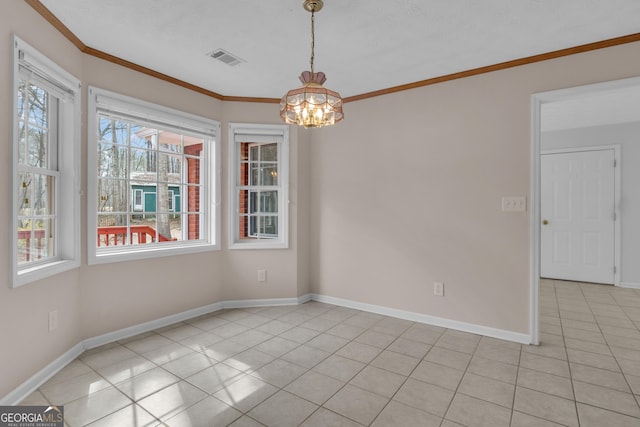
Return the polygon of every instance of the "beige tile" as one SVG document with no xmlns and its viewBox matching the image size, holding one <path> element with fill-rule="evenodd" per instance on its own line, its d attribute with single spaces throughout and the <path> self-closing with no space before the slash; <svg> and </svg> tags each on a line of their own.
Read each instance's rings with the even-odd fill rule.
<svg viewBox="0 0 640 427">
<path fill-rule="evenodd" d="M 451 405 L 446 414 L 446 419 L 459 423 L 463 425 L 478 427 L 508 427 L 510 422 L 511 410 L 501 406 L 461 394 L 456 394 Z"/>
<path fill-rule="evenodd" d="M 255 329 L 273 335 L 278 335 L 288 330 L 293 328 L 295 325 L 285 322 L 278 320 L 271 320 L 266 323 L 262 324 Z"/>
<path fill-rule="evenodd" d="M 366 425 L 368 425 L 373 421 L 386 405 L 389 399 L 351 385 L 346 385 L 325 403 L 324 407 L 346 417 Z"/>
<path fill-rule="evenodd" d="M 264 317 L 256 314 L 253 314 L 246 317 L 236 320 L 235 322 L 242 325 L 250 328 L 254 328 L 263 332 L 267 332 L 267 331 L 259 329 L 259 327 L 264 325 L 272 321 L 272 319 L 268 317 Z"/>
<path fill-rule="evenodd" d="M 515 386 L 511 384 L 467 372 L 464 376 L 457 391 L 460 393 L 506 407 L 510 409 L 513 404 Z"/>
<path fill-rule="evenodd" d="M 190 324 L 203 330 L 208 331 L 224 325 L 230 322 L 219 317 L 214 316 L 210 315 L 206 315 L 186 322 Z"/>
<path fill-rule="evenodd" d="M 136 404 L 130 405 L 96 421 L 88 425 L 90 427 L 104 427 L 125 426 L 148 427 L 153 427 L 158 426 L 160 422 L 153 416 Z"/>
<path fill-rule="evenodd" d="M 562 397 L 568 399 L 574 399 L 573 388 L 571 380 L 568 378 L 532 370 L 525 368 L 520 368 L 518 374 L 517 385 L 523 387 L 542 392 Z"/>
<path fill-rule="evenodd" d="M 212 359 L 211 359 L 200 353 L 192 353 L 175 360 L 174 360 L 162 365 L 162 368 L 183 379 L 218 363 Z"/>
<path fill-rule="evenodd" d="M 324 408 L 320 408 L 310 416 L 300 427 L 325 427 L 329 426 L 334 427 L 360 427 L 363 425 L 358 423 Z"/>
<path fill-rule="evenodd" d="M 222 361 L 234 356 L 248 349 L 248 346 L 229 340 L 225 340 L 215 343 L 208 347 L 203 353 L 208 357 L 218 361 Z"/>
<path fill-rule="evenodd" d="M 258 421 L 266 425 L 289 427 L 298 426 L 319 407 L 312 403 L 285 391 L 280 391 L 272 396 L 249 412 L 248 415 Z"/>
<path fill-rule="evenodd" d="M 466 371 L 502 381 L 508 383 L 515 384 L 518 370 L 517 366 L 504 363 L 482 357 L 474 356 L 471 361 Z"/>
<path fill-rule="evenodd" d="M 640 417 L 640 408 L 633 395 L 615 390 L 579 381 L 573 381 L 576 399 L 579 402 L 635 417 Z"/>
<path fill-rule="evenodd" d="M 242 413 L 213 397 L 207 397 L 199 402 L 166 421 L 165 424 L 169 427 L 198 427 L 225 426 L 242 416 Z"/>
<path fill-rule="evenodd" d="M 174 341 L 179 341 L 188 337 L 199 334 L 203 330 L 194 326 L 184 323 L 182 323 L 171 327 L 167 329 L 156 331 L 159 334 Z"/>
<path fill-rule="evenodd" d="M 427 361 L 422 361 L 411 374 L 412 378 L 455 391 L 457 388 L 464 374 L 464 371 L 455 369 L 440 365 Z"/>
<path fill-rule="evenodd" d="M 49 381 L 41 386 L 39 390 L 48 402 L 58 405 L 63 405 L 77 399 L 107 388 L 111 387 L 111 384 L 97 373 L 90 371 L 90 372 L 73 377 L 61 382 L 53 382 Z"/>
<path fill-rule="evenodd" d="M 563 327 L 563 335 L 566 337 L 587 341 L 603 344 L 607 344 L 603 336 L 599 330 L 595 331 L 587 331 L 582 329 L 578 329 Z"/>
<path fill-rule="evenodd" d="M 622 371 L 625 375 L 629 375 L 640 376 L 640 364 L 636 361 L 628 359 L 620 358 L 617 361 Z"/>
<path fill-rule="evenodd" d="M 164 421 L 178 414 L 207 396 L 205 392 L 185 381 L 181 381 L 157 392 L 139 401 L 138 404 L 157 418 Z"/>
<path fill-rule="evenodd" d="M 619 371 L 620 369 L 614 357 L 572 349 L 567 349 L 570 363 L 571 362 L 613 371 Z"/>
<path fill-rule="evenodd" d="M 405 320 L 389 317 L 385 317 L 379 322 L 374 325 L 371 329 L 374 331 L 395 336 L 399 336 L 412 326 L 413 322 Z"/>
<path fill-rule="evenodd" d="M 390 351 L 385 350 L 377 356 L 374 360 L 370 362 L 370 365 L 406 376 L 410 374 L 420 361 L 419 359 Z"/>
<path fill-rule="evenodd" d="M 424 358 L 424 360 L 461 370 L 465 370 L 471 359 L 471 355 L 434 346 L 427 354 Z"/>
<path fill-rule="evenodd" d="M 343 382 L 347 382 L 363 369 L 366 364 L 336 355 L 332 355 L 314 367 L 313 370 L 336 379 Z"/>
<path fill-rule="evenodd" d="M 308 341 L 305 345 L 325 351 L 329 353 L 333 353 L 338 350 L 350 341 L 347 339 L 325 333 L 323 333 L 315 337 Z"/>
<path fill-rule="evenodd" d="M 229 341 L 235 342 L 243 345 L 247 347 L 252 347 L 270 339 L 273 338 L 273 335 L 267 333 L 252 329 L 239 334 L 229 338 Z"/>
<path fill-rule="evenodd" d="M 244 375 L 240 380 L 236 381 L 215 393 L 213 396 L 242 412 L 246 413 L 254 407 L 259 404 L 278 391 L 277 388 L 255 377 L 248 375 Z"/>
<path fill-rule="evenodd" d="M 72 426 L 79 426 L 88 424 L 115 412 L 133 403 L 130 399 L 114 387 L 109 387 L 64 405 L 64 411 L 65 421 Z"/>
<path fill-rule="evenodd" d="M 306 372 L 306 369 L 287 361 L 281 359 L 277 359 L 250 374 L 269 383 L 277 387 L 284 387 Z"/>
<path fill-rule="evenodd" d="M 435 344 L 436 346 L 445 348 L 456 351 L 470 354 L 474 353 L 480 341 L 481 336 L 469 333 L 447 329 L 440 337 Z"/>
<path fill-rule="evenodd" d="M 42 393 L 38 390 L 36 390 L 23 399 L 19 404 L 21 406 L 34 406 L 49 405 L 50 403 Z M 55 405 L 57 403 L 51 403 Z"/>
<path fill-rule="evenodd" d="M 511 427 L 561 427 L 562 425 L 523 413 L 516 411 L 514 411 L 512 415 Z"/>
<path fill-rule="evenodd" d="M 610 344 L 610 348 L 614 356 L 618 359 L 626 359 L 638 362 L 640 365 L 640 351 L 627 348 L 617 347 Z"/>
<path fill-rule="evenodd" d="M 504 363 L 518 366 L 520 358 L 520 349 L 515 349 L 505 348 L 504 346 L 496 345 L 485 341 L 480 343 L 474 355 Z"/>
<path fill-rule="evenodd" d="M 381 320 L 383 316 L 376 314 L 372 313 L 360 312 L 355 315 L 344 321 L 345 324 L 353 325 L 365 328 L 369 328 L 373 326 Z"/>
<path fill-rule="evenodd" d="M 212 366 L 186 378 L 186 381 L 206 392 L 212 394 L 240 379 L 244 375 L 243 372 L 222 363 Z"/>
<path fill-rule="evenodd" d="M 229 427 L 264 427 L 264 424 L 260 423 L 245 415 L 233 422 L 233 423 L 229 424 Z"/>
<path fill-rule="evenodd" d="M 574 401 L 544 393 L 517 386 L 513 409 L 540 418 L 568 426 L 578 426 L 577 416 Z"/>
<path fill-rule="evenodd" d="M 362 327 L 341 323 L 328 330 L 326 333 L 346 339 L 351 340 L 363 333 L 366 329 Z"/>
<path fill-rule="evenodd" d="M 279 357 L 294 349 L 300 345 L 300 343 L 280 337 L 275 337 L 265 341 L 254 347 L 256 351 L 257 350 L 271 355 L 275 357 Z"/>
<path fill-rule="evenodd" d="M 237 335 L 250 329 L 246 327 L 232 322 L 230 322 L 223 325 L 210 330 L 210 332 L 227 339 Z"/>
<path fill-rule="evenodd" d="M 402 337 L 427 344 L 431 345 L 435 344 L 445 331 L 446 329 L 438 327 L 427 325 L 416 324 L 409 328 L 402 336 Z"/>
<path fill-rule="evenodd" d="M 143 355 L 145 358 L 158 365 L 163 364 L 182 357 L 193 352 L 194 351 L 190 348 L 178 343 L 172 343 L 172 344 L 144 353 Z"/>
<path fill-rule="evenodd" d="M 632 417 L 626 415 L 587 405 L 578 402 L 577 407 L 580 420 L 580 427 L 635 427 L 639 425 L 640 419 Z"/>
<path fill-rule="evenodd" d="M 323 404 L 341 388 L 346 384 L 336 379 L 312 370 L 306 373 L 288 385 L 285 390 L 289 392 L 319 405 Z"/>
<path fill-rule="evenodd" d="M 352 341 L 340 349 L 336 354 L 344 357 L 364 363 L 368 363 L 376 357 L 382 350 L 380 348 Z"/>
<path fill-rule="evenodd" d="M 584 365 L 571 363 L 570 367 L 572 375 L 572 379 L 613 389 L 620 391 L 629 393 L 630 391 L 629 387 L 625 378 L 621 373 L 603 369 L 596 368 Z"/>
<path fill-rule="evenodd" d="M 565 342 L 567 349 L 572 349 L 609 356 L 613 355 L 612 354 L 608 346 L 609 345 L 578 340 L 569 338 L 565 338 Z"/>
<path fill-rule="evenodd" d="M 386 427 L 409 426 L 432 427 L 439 427 L 441 423 L 442 418 L 392 400 L 379 415 L 371 425 L 373 427 Z"/>
<path fill-rule="evenodd" d="M 369 345 L 383 349 L 390 345 L 397 337 L 395 336 L 382 333 L 370 330 L 368 330 L 356 338 L 355 341 L 360 343 Z"/>
<path fill-rule="evenodd" d="M 633 393 L 637 395 L 640 395 L 640 376 L 630 375 L 625 375 L 625 378 L 629 385 Z M 624 391 L 626 390 L 621 390 Z"/>
<path fill-rule="evenodd" d="M 558 359 L 563 360 L 567 360 L 566 348 L 561 336 L 557 337 L 559 342 L 554 342 L 548 341 L 549 335 L 546 336 L 547 341 L 541 341 L 540 345 L 527 345 L 522 347 L 522 354 L 530 354 Z"/>
<path fill-rule="evenodd" d="M 275 356 L 259 351 L 253 348 L 251 348 L 222 361 L 227 365 L 247 373 L 254 371 L 260 368 L 275 359 Z"/>
<path fill-rule="evenodd" d="M 130 340 L 124 345 L 128 348 L 136 352 L 141 354 L 171 344 L 173 341 L 161 335 L 154 333 L 143 338 L 134 340 Z"/>
<path fill-rule="evenodd" d="M 362 371 L 351 380 L 350 384 L 354 385 L 365 390 L 367 390 L 380 395 L 384 397 L 391 398 L 406 380 L 406 377 L 389 371 L 371 366 L 366 366 Z"/>
<path fill-rule="evenodd" d="M 392 399 L 418 409 L 424 410 L 435 415 L 444 416 L 455 392 L 411 378 L 409 378 Z"/>
<path fill-rule="evenodd" d="M 315 348 L 309 346 L 304 344 L 287 353 L 280 358 L 303 367 L 309 369 L 316 365 L 331 355 L 331 353 Z"/>
<path fill-rule="evenodd" d="M 211 345 L 223 340 L 225 339 L 214 334 L 207 332 L 200 332 L 202 333 L 185 338 L 178 343 L 189 348 L 194 351 L 200 352 L 204 352 Z"/>
<path fill-rule="evenodd" d="M 310 329 L 302 327 L 295 327 L 278 335 L 282 338 L 302 344 L 307 342 L 319 334 L 320 332 Z"/>
<path fill-rule="evenodd" d="M 80 359 L 86 364 L 94 369 L 114 364 L 123 360 L 129 359 L 137 356 L 137 354 L 131 350 L 121 345 L 117 344 L 103 350 L 96 349 L 96 351 L 90 353 L 88 352 L 80 356 Z"/>
<path fill-rule="evenodd" d="M 181 379 L 161 368 L 157 367 L 116 385 L 118 389 L 133 400 L 137 401 L 170 385 L 179 381 Z"/>
<path fill-rule="evenodd" d="M 59 371 L 51 378 L 46 383 L 52 384 L 58 382 L 62 382 L 80 375 L 86 374 L 94 370 L 79 359 L 75 359 Z"/>
<path fill-rule="evenodd" d="M 566 361 L 542 356 L 535 355 L 523 352 L 522 354 L 520 366 L 526 368 L 569 378 L 570 376 L 568 363 Z"/>
<path fill-rule="evenodd" d="M 132 358 L 123 360 L 107 366 L 96 368 L 97 372 L 113 384 L 119 383 L 156 367 L 156 365 L 150 361 L 140 356 L 136 356 Z"/>
<path fill-rule="evenodd" d="M 316 317 L 309 320 L 301 324 L 300 326 L 320 332 L 324 332 L 330 329 L 336 325 L 341 322 L 336 320 Z"/>
<path fill-rule="evenodd" d="M 430 344 L 426 344 L 400 337 L 387 347 L 387 350 L 393 351 L 397 353 L 403 354 L 415 358 L 422 359 L 431 348 L 432 347 Z"/>
</svg>

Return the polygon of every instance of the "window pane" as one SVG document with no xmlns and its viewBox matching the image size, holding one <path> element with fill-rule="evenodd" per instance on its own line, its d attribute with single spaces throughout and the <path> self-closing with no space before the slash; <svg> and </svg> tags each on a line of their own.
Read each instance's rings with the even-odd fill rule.
<svg viewBox="0 0 640 427">
<path fill-rule="evenodd" d="M 17 242 L 18 248 L 18 265 L 31 261 L 32 235 L 32 229 L 30 220 L 18 220 L 18 238 Z"/>
<path fill-rule="evenodd" d="M 131 177 L 141 181 L 156 181 L 157 159 L 157 155 L 156 151 L 151 150 L 137 149 L 131 148 L 131 163 L 130 167 L 131 173 Z"/>
<path fill-rule="evenodd" d="M 197 240 L 201 239 L 200 231 L 203 218 L 202 214 L 190 214 L 186 216 L 187 218 L 188 233 L 187 236 L 188 240 Z"/>
<path fill-rule="evenodd" d="M 164 152 L 177 153 L 182 153 L 182 136 L 178 134 L 170 132 L 166 132 L 162 131 L 159 135 L 159 147 L 160 151 Z M 195 140 L 195 137 L 190 139 Z"/>
<path fill-rule="evenodd" d="M 26 216 L 31 215 L 32 209 L 33 200 L 32 193 L 32 182 L 33 178 L 31 173 L 22 172 L 18 174 L 18 184 L 19 188 L 17 189 L 18 193 L 18 216 Z"/>
<path fill-rule="evenodd" d="M 46 131 L 43 129 L 35 126 L 29 125 L 27 131 L 28 165 L 35 167 L 47 167 L 47 146 Z"/>
<path fill-rule="evenodd" d="M 277 162 L 277 144 L 275 143 L 271 143 L 273 144 L 268 144 L 262 145 L 262 153 L 261 160 L 264 161 L 270 161 Z"/>
<path fill-rule="evenodd" d="M 262 185 L 278 185 L 278 181 L 277 164 L 262 164 L 261 171 L 261 179 Z"/>
<path fill-rule="evenodd" d="M 24 165 L 26 161 L 26 149 L 27 151 L 26 143 L 26 139 L 24 122 L 19 122 L 18 139 L 18 164 Z"/>
<path fill-rule="evenodd" d="M 35 173 L 34 178 L 32 198 L 33 212 L 34 215 L 50 215 L 55 212 L 53 204 L 55 199 L 54 200 L 55 178 L 52 176 L 36 174 Z"/>
<path fill-rule="evenodd" d="M 126 180 L 107 179 L 98 179 L 98 212 L 127 212 L 127 205 L 128 191 Z"/>
<path fill-rule="evenodd" d="M 97 223 L 98 223 L 97 236 L 97 247 L 106 246 L 125 245 L 130 244 L 127 223 L 127 214 L 108 214 L 98 214 Z"/>
<path fill-rule="evenodd" d="M 181 178 L 182 168 L 181 157 L 164 153 L 160 153 L 158 161 L 158 180 L 166 182 L 179 182 Z"/>
<path fill-rule="evenodd" d="M 277 213 L 278 211 L 278 191 L 266 191 L 260 193 L 260 212 Z"/>
<path fill-rule="evenodd" d="M 127 155 L 127 150 L 125 146 L 103 143 L 99 144 L 98 163 L 98 176 L 103 177 L 124 178 L 126 177 Z"/>
<path fill-rule="evenodd" d="M 28 90 L 28 99 L 29 103 L 28 108 L 28 121 L 40 127 L 47 128 L 48 95 L 45 90 L 30 83 Z"/>
<path fill-rule="evenodd" d="M 156 130 L 143 127 L 134 123 L 130 123 L 130 133 L 129 135 L 130 139 L 129 144 L 133 147 L 145 148 L 150 149 L 155 149 L 155 144 L 157 132 Z"/>
<path fill-rule="evenodd" d="M 99 141 L 103 141 L 118 144 L 127 144 L 128 140 L 127 136 L 128 128 L 127 122 L 117 120 L 109 118 L 101 117 L 100 116 L 98 130 L 99 134 L 98 137 Z"/>
<path fill-rule="evenodd" d="M 24 115 L 25 99 L 24 94 L 25 84 L 24 80 L 20 80 L 18 88 L 17 99 L 17 116 L 19 120 L 24 120 Z"/>
</svg>

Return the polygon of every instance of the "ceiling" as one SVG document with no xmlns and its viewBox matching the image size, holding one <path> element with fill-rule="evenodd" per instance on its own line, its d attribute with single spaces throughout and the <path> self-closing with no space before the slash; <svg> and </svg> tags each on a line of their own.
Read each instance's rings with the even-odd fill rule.
<svg viewBox="0 0 640 427">
<path fill-rule="evenodd" d="M 640 0 L 325 0 L 324 8 L 316 14 L 315 70 L 327 73 L 325 86 L 349 97 L 464 71 L 640 32 Z M 310 46 L 310 14 L 303 9 L 300 0 L 39 0 L 86 46 L 134 63 L 224 96 L 279 98 L 288 90 L 299 85 L 298 74 L 309 68 Z M 206 55 L 219 47 L 243 59 L 239 65 L 230 66 Z"/>
</svg>

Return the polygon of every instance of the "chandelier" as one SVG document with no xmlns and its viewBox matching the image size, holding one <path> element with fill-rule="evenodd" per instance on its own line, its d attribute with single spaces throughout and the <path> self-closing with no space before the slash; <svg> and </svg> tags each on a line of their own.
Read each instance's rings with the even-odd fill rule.
<svg viewBox="0 0 640 427">
<path fill-rule="evenodd" d="M 334 124 L 344 119 L 342 106 L 343 102 L 338 92 L 330 90 L 321 85 L 327 80 L 323 72 L 314 72 L 314 58 L 315 36 L 314 32 L 315 12 L 320 11 L 323 6 L 323 0 L 304 0 L 303 8 L 311 13 L 311 57 L 310 61 L 311 71 L 304 71 L 299 78 L 303 86 L 289 91 L 282 97 L 280 105 L 280 115 L 283 121 L 288 124 L 294 124 L 308 128 L 316 128 Z"/>
</svg>

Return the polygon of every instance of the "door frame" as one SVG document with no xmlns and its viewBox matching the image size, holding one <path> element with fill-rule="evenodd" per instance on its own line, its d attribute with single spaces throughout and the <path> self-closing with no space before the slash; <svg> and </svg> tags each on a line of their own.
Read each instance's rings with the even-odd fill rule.
<svg viewBox="0 0 640 427">
<path fill-rule="evenodd" d="M 620 156 L 621 148 L 620 144 L 613 144 L 609 145 L 587 146 L 579 146 L 559 149 L 541 150 L 540 155 L 584 152 L 613 150 L 614 154 L 614 160 L 616 163 L 614 170 L 614 212 L 615 216 L 614 225 L 614 286 L 620 286 L 620 274 L 621 244 L 621 221 L 620 210 L 621 188 L 621 167 Z M 539 178 L 542 179 L 542 174 L 540 171 Z M 538 235 L 539 239 L 541 239 L 541 235 Z"/>
<path fill-rule="evenodd" d="M 540 170 L 541 132 L 541 106 L 547 103 L 577 99 L 590 96 L 600 92 L 640 86 L 640 77 L 630 78 L 569 88 L 531 94 L 531 134 L 530 157 L 530 196 L 531 200 L 530 223 L 530 316 L 529 328 L 531 344 L 539 345 L 539 292 L 540 270 L 540 206 L 541 194 Z"/>
</svg>

